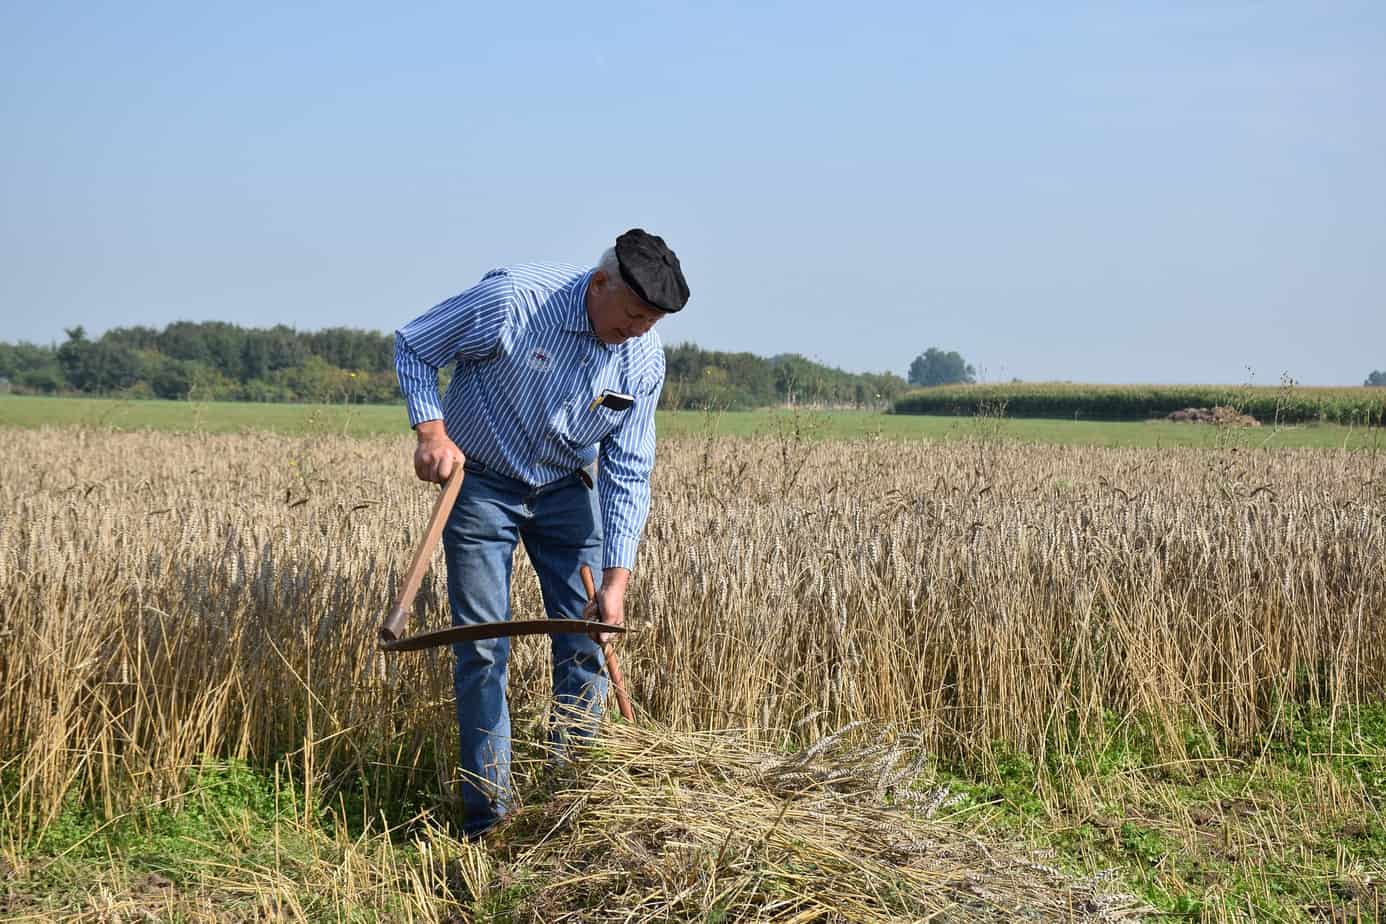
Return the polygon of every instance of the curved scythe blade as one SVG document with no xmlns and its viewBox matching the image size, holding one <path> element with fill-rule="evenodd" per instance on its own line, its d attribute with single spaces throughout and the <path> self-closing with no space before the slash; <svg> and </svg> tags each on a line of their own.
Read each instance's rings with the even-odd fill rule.
<svg viewBox="0 0 1386 924">
<path fill-rule="evenodd" d="M 534 620 L 507 620 L 438 629 L 395 640 L 380 639 L 379 646 L 384 651 L 412 651 L 442 646 L 462 641 L 534 635 L 573 634 L 593 632 L 624 632 L 626 628 L 594 621 L 577 619 L 538 619 Z"/>
</svg>

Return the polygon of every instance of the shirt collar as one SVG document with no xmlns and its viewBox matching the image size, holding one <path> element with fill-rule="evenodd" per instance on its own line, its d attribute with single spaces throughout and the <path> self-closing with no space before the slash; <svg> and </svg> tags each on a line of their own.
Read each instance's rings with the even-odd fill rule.
<svg viewBox="0 0 1386 924">
<path fill-rule="evenodd" d="M 586 292 L 594 271 L 589 269 L 570 285 L 567 302 L 561 321 L 563 329 L 575 332 L 591 332 L 591 325 L 586 310 Z"/>
<path fill-rule="evenodd" d="M 600 341 L 596 336 L 587 313 L 586 304 L 586 295 L 594 269 L 589 269 L 572 284 L 561 323 L 562 328 L 569 331 L 588 334 L 609 351 L 617 347 Z"/>
</svg>

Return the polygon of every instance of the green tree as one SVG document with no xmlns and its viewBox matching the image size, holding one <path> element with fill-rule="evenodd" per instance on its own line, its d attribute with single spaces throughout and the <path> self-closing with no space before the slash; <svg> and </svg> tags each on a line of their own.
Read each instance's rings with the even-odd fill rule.
<svg viewBox="0 0 1386 924">
<path fill-rule="evenodd" d="M 666 347 L 666 381 L 661 397 L 661 408 L 701 408 L 738 409 L 783 404 L 821 404 L 837 406 L 883 406 L 907 387 L 904 380 L 893 374 L 850 373 L 809 360 L 799 354 L 787 353 L 766 358 L 743 352 L 733 353 L 703 350 L 691 343 Z"/>
<path fill-rule="evenodd" d="M 84 327 L 78 326 L 64 330 L 68 338 L 57 350 L 56 357 L 66 381 L 79 390 L 85 390 L 84 385 L 88 380 L 89 355 L 93 345 L 87 338 Z"/>
<path fill-rule="evenodd" d="M 266 378 L 270 373 L 300 365 L 310 354 L 303 338 L 287 326 L 279 325 L 268 330 L 252 329 L 245 331 L 242 349 L 241 377 L 243 381 Z"/>
<path fill-rule="evenodd" d="M 146 367 L 145 379 L 156 396 L 163 399 L 180 400 L 189 398 L 200 381 L 204 381 L 210 377 L 211 369 L 203 364 L 185 360 L 179 360 L 156 354 L 146 360 Z"/>
<path fill-rule="evenodd" d="M 14 380 L 14 384 L 33 392 L 51 394 L 59 392 L 65 389 L 67 385 L 60 368 L 55 365 L 50 367 L 41 367 L 28 370 Z"/>
<path fill-rule="evenodd" d="M 926 352 L 916 357 L 909 367 L 908 382 L 912 385 L 925 387 L 946 384 L 975 382 L 975 369 L 956 351 L 944 352 L 931 346 Z"/>
<path fill-rule="evenodd" d="M 102 336 L 101 341 L 109 343 L 118 343 L 136 350 L 154 350 L 158 349 L 159 332 L 152 328 L 140 326 L 114 328 L 109 330 Z"/>
<path fill-rule="evenodd" d="M 1375 387 L 1386 387 L 1386 371 L 1373 370 L 1364 382 L 1364 386 Z"/>
<path fill-rule="evenodd" d="M 127 388 L 141 379 L 142 363 L 136 351 L 120 343 L 103 341 L 93 342 L 87 339 L 83 328 L 79 326 L 66 331 L 69 339 L 57 350 L 57 359 L 66 380 L 72 387 L 87 393 L 104 393 Z"/>
<path fill-rule="evenodd" d="M 337 327 L 300 335 L 309 353 L 319 357 L 337 368 L 352 371 L 389 371 L 393 369 L 393 337 L 376 332 Z"/>
<path fill-rule="evenodd" d="M 8 378 L 14 387 L 31 391 L 50 392 L 61 390 L 66 385 L 55 349 L 24 342 L 16 344 L 0 344 L 0 377 Z"/>
<path fill-rule="evenodd" d="M 281 386 L 293 395 L 294 400 L 313 402 L 333 403 L 349 398 L 350 386 L 350 374 L 334 366 L 318 356 L 310 355 L 303 363 L 274 373 L 268 380 L 271 385 Z"/>
<path fill-rule="evenodd" d="M 167 326 L 158 338 L 157 349 L 172 358 L 206 364 L 228 379 L 240 380 L 242 375 L 244 343 L 246 331 L 238 326 L 225 322 L 194 322 L 180 321 Z"/>
</svg>

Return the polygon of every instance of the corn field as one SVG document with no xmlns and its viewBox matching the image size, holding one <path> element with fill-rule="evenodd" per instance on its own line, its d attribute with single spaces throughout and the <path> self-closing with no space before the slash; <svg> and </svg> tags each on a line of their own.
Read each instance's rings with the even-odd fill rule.
<svg viewBox="0 0 1386 924">
<path fill-rule="evenodd" d="M 1059 383 L 1032 383 L 945 385 L 915 390 L 895 400 L 892 410 L 902 414 L 953 415 L 996 414 L 1001 407 L 1009 417 L 1102 420 L 1140 420 L 1160 417 L 1191 407 L 1230 407 L 1267 425 L 1314 421 L 1325 421 L 1363 427 L 1379 427 L 1386 419 L 1386 389 L 1375 387 L 1303 387 L 1287 379 L 1281 386 L 1111 385 Z"/>
</svg>

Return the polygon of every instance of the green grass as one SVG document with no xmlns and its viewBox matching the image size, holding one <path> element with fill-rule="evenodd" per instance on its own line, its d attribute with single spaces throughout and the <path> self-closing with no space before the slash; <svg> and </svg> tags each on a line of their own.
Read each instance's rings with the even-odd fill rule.
<svg viewBox="0 0 1386 924">
<path fill-rule="evenodd" d="M 184 913 L 207 900 L 235 916 L 247 919 L 257 916 L 256 881 L 267 872 L 314 862 L 315 837 L 297 824 L 297 793 L 292 787 L 278 786 L 272 774 L 231 761 L 188 769 L 185 790 L 168 799 L 106 818 L 93 806 L 71 802 L 34 843 L 16 852 L 7 898 L 9 914 L 46 918 L 92 913 L 94 890 L 121 897 L 117 904 L 134 913 L 131 919 L 177 908 Z M 233 870 L 245 875 L 226 875 Z"/>
<path fill-rule="evenodd" d="M 404 405 L 327 405 L 239 402 L 196 402 L 86 398 L 59 398 L 0 395 L 0 425 L 27 427 L 54 426 L 77 426 L 128 430 L 149 429 L 180 432 L 234 433 L 247 430 L 294 434 L 333 434 L 361 436 L 409 432 Z"/>
<path fill-rule="evenodd" d="M 1386 446 L 1386 435 L 1381 428 L 1362 429 L 1332 424 L 1318 424 L 1230 431 L 1206 426 L 1155 421 L 1115 422 L 890 415 L 861 411 L 773 410 L 734 412 L 660 412 L 657 426 L 662 437 L 770 435 L 825 439 L 859 438 L 956 440 L 997 439 L 1060 445 L 1122 447 L 1364 448 Z M 74 426 L 218 433 L 260 430 L 288 434 L 331 434 L 365 436 L 409 432 L 403 405 L 325 405 L 61 398 L 4 395 L 0 397 L 0 427 Z"/>
<path fill-rule="evenodd" d="M 980 823 L 980 830 L 1054 852 L 1056 865 L 1077 869 L 1114 868 L 1122 881 L 1170 919 L 1196 921 L 1207 917 L 1262 921 L 1377 921 L 1386 911 L 1386 823 L 1380 814 L 1386 798 L 1386 706 L 1376 705 L 1336 716 L 1291 706 L 1276 734 L 1232 754 L 1209 747 L 1204 755 L 1168 761 L 1150 750 L 1151 737 L 1130 723 L 1112 722 L 1114 731 L 1101 746 L 1051 759 L 1049 766 L 1038 767 L 1024 755 L 1004 756 L 990 770 L 938 767 L 933 781 L 964 795 L 951 812 Z"/>
<path fill-rule="evenodd" d="M 1337 714 L 1289 707 L 1275 734 L 1237 753 L 1224 752 L 1199 739 L 1207 754 L 1172 761 L 1153 752 L 1138 722 L 1112 719 L 1105 738 L 1046 761 L 1000 751 L 993 767 L 933 767 L 920 781 L 920 787 L 944 786 L 954 794 L 944 818 L 960 828 L 1051 854 L 1048 864 L 1080 874 L 1104 868 L 1116 871 L 1110 887 L 1135 892 L 1162 912 L 1162 920 L 1371 921 L 1386 913 L 1386 834 L 1381 808 L 1386 796 L 1386 705 Z M 354 812 L 335 802 L 306 810 L 286 764 L 273 770 L 219 761 L 189 770 L 178 798 L 104 819 L 97 807 L 72 804 L 36 841 L 16 848 L 0 827 L 0 843 L 9 842 L 9 889 L 0 895 L 0 911 L 32 918 L 93 913 L 105 896 L 124 911 L 177 920 L 210 903 L 235 919 L 253 917 L 274 903 L 300 910 L 311 919 L 371 920 L 405 914 L 412 904 L 407 874 L 446 861 L 456 844 L 426 834 L 427 821 L 387 833 L 349 821 Z M 532 874 L 520 863 L 493 892 L 471 895 L 454 877 L 431 896 L 467 920 L 506 920 Z M 443 854 L 422 854 L 420 837 L 436 844 Z"/>
</svg>

